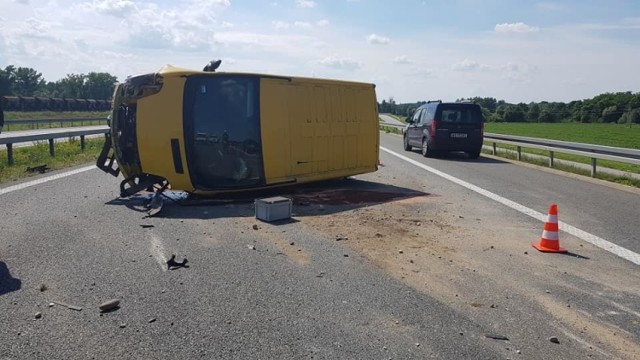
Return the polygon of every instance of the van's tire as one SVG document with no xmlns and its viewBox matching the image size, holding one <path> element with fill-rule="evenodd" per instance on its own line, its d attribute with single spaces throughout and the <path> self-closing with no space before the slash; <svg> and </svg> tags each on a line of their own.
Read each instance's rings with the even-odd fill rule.
<svg viewBox="0 0 640 360">
<path fill-rule="evenodd" d="M 413 147 L 408 143 L 408 138 L 406 134 L 403 137 L 404 150 L 407 151 L 411 151 Z"/>
<path fill-rule="evenodd" d="M 422 140 L 422 143 L 421 152 L 424 157 L 432 157 L 432 152 L 429 148 L 427 139 L 426 138 Z"/>
<path fill-rule="evenodd" d="M 469 158 L 470 159 L 478 159 L 480 155 L 481 151 L 479 150 L 477 151 L 466 152 Z"/>
</svg>

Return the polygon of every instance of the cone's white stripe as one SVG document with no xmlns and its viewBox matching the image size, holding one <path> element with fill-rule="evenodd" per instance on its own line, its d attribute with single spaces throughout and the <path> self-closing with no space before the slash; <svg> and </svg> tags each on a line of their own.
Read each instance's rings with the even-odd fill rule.
<svg viewBox="0 0 640 360">
<path fill-rule="evenodd" d="M 44 183 L 62 178 L 81 173 L 94 169 L 98 168 L 94 165 L 89 166 L 65 172 L 35 180 L 22 183 L 17 185 L 11 186 L 4 188 L 0 188 L 0 195 L 2 195 L 19 190 Z"/>
<path fill-rule="evenodd" d="M 414 160 L 381 146 L 380 149 L 405 161 L 450 181 L 480 194 L 542 222 L 548 219 L 546 215 L 529 208 L 472 184 Z M 597 236 L 561 222 L 559 222 L 559 228 L 564 231 L 585 241 L 612 253 L 636 264 L 640 266 L 640 254 L 635 253 L 627 249 L 612 243 Z"/>
<path fill-rule="evenodd" d="M 556 215 L 550 215 L 550 213 L 547 217 L 547 221 L 545 222 L 552 223 L 558 223 L 558 216 Z"/>
<path fill-rule="evenodd" d="M 558 232 L 552 231 L 551 232 L 549 231 L 544 230 L 542 234 L 542 238 L 548 240 L 550 240 L 559 241 L 559 237 Z"/>
</svg>

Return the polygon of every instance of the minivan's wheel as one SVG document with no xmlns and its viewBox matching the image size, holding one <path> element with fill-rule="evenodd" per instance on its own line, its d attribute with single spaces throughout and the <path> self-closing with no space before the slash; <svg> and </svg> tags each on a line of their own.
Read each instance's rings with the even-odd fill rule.
<svg viewBox="0 0 640 360">
<path fill-rule="evenodd" d="M 405 134 L 403 138 L 404 138 L 403 143 L 404 141 L 404 150 L 406 151 L 410 151 L 412 150 L 412 146 L 408 144 L 408 138 L 406 134 Z"/>
<path fill-rule="evenodd" d="M 476 151 L 467 152 L 469 158 L 472 159 L 478 159 L 480 155 L 480 150 Z"/>
<path fill-rule="evenodd" d="M 427 139 L 426 138 L 422 140 L 422 145 L 421 152 L 424 157 L 431 157 L 431 155 L 432 155 L 428 145 Z"/>
</svg>

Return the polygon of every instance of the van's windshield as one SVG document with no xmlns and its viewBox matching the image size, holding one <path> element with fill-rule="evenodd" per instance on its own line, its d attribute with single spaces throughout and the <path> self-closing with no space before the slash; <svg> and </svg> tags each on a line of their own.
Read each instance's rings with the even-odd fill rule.
<svg viewBox="0 0 640 360">
<path fill-rule="evenodd" d="M 196 188 L 210 190 L 230 188 L 247 188 L 264 183 L 264 176 L 260 135 L 259 90 L 259 78 L 250 76 L 212 75 L 191 76 L 186 80 L 184 96 L 184 120 L 187 160 L 192 183 Z"/>
<path fill-rule="evenodd" d="M 481 111 L 479 106 L 470 104 L 447 104 L 439 107 L 437 111 L 441 112 L 435 116 L 443 123 L 452 124 L 480 124 L 483 120 Z"/>
</svg>

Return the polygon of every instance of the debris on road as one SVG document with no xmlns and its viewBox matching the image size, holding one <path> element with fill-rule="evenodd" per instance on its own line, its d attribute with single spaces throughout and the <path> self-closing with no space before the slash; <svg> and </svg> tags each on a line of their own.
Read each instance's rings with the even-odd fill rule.
<svg viewBox="0 0 640 360">
<path fill-rule="evenodd" d="M 124 323 L 122 323 L 118 326 L 121 328 L 126 328 L 127 325 Z"/>
<path fill-rule="evenodd" d="M 42 318 L 42 313 L 38 312 L 36 313 L 35 314 L 35 319 L 38 319 Z"/>
<path fill-rule="evenodd" d="M 506 336 L 495 334 L 486 334 L 485 337 L 496 340 L 500 340 L 509 341 L 509 340 Z"/>
<path fill-rule="evenodd" d="M 53 306 L 50 304 L 56 304 L 67 308 L 73 310 L 77 311 L 81 311 L 82 309 L 82 307 L 77 306 L 57 301 L 53 301 L 48 305 L 51 307 Z"/>
<path fill-rule="evenodd" d="M 182 262 L 177 262 L 175 261 L 176 255 L 172 254 L 171 258 L 167 261 L 167 265 L 169 270 L 173 270 L 180 267 L 184 268 L 188 268 L 187 262 L 188 262 L 187 258 L 184 258 Z"/>
<path fill-rule="evenodd" d="M 156 318 L 152 318 L 147 322 L 152 323 L 154 323 L 156 320 Z"/>
<path fill-rule="evenodd" d="M 47 290 L 48 290 L 48 286 L 47 285 L 43 283 L 43 285 L 42 283 L 39 287 L 39 291 L 43 292 Z"/>
<path fill-rule="evenodd" d="M 46 163 L 45 165 L 40 165 L 32 167 L 27 167 L 26 171 L 24 172 L 33 173 L 37 173 L 35 172 L 42 174 L 46 172 L 51 170 Z"/>
<path fill-rule="evenodd" d="M 257 224 L 255 224 L 251 227 L 255 230 L 258 230 L 259 228 Z"/>
<path fill-rule="evenodd" d="M 99 309 L 103 312 L 108 312 L 113 311 L 118 309 L 119 307 L 120 300 L 118 299 L 112 299 L 107 301 L 106 301 L 99 305 Z"/>
<path fill-rule="evenodd" d="M 256 250 L 256 247 L 253 245 L 247 245 L 247 248 L 251 250 Z"/>
<path fill-rule="evenodd" d="M 153 228 L 154 226 L 155 225 L 147 224 L 141 224 L 139 225 L 143 228 Z"/>
<path fill-rule="evenodd" d="M 349 240 L 349 238 L 345 236 L 339 235 L 337 236 L 336 237 L 335 241 L 338 241 Z"/>
<path fill-rule="evenodd" d="M 549 341 L 556 344 L 559 344 L 560 342 L 558 338 L 554 336 L 553 336 L 549 338 Z"/>
</svg>

